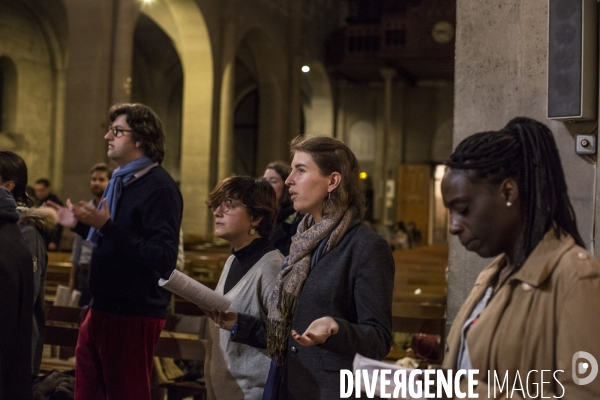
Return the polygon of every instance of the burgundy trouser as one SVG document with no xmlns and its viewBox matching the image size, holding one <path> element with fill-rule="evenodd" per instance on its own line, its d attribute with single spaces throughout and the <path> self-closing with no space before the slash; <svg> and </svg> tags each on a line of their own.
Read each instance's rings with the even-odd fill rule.
<svg viewBox="0 0 600 400">
<path fill-rule="evenodd" d="M 76 349 L 76 363 L 75 400 L 150 400 L 150 384 L 152 371 L 154 348 L 165 323 L 165 319 L 134 316 L 120 315 L 89 309 L 81 324 Z"/>
</svg>

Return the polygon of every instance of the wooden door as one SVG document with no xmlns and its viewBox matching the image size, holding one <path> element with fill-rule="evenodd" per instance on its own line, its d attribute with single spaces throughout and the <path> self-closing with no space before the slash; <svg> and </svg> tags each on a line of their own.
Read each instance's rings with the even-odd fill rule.
<svg viewBox="0 0 600 400">
<path fill-rule="evenodd" d="M 430 203 L 432 179 L 431 174 L 431 166 L 427 164 L 416 164 L 414 165 L 399 165 L 398 171 L 396 201 L 397 205 L 396 212 L 396 222 L 402 221 L 406 224 L 413 221 L 421 232 L 421 244 L 426 246 L 428 240 Z"/>
</svg>

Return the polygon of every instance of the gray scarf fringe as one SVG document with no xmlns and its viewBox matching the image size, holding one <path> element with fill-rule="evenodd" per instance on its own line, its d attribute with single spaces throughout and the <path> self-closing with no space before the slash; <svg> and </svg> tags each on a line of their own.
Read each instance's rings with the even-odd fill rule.
<svg viewBox="0 0 600 400">
<path fill-rule="evenodd" d="M 344 235 L 350 223 L 353 214 L 350 209 L 330 216 L 324 216 L 316 225 L 310 215 L 306 215 L 298 227 L 297 233 L 292 239 L 288 265 L 279 274 L 271 297 L 267 325 L 267 350 L 271 356 L 277 359 L 277 365 L 282 365 L 298 301 L 305 281 L 310 271 L 310 265 L 312 253 L 317 247 L 321 241 L 329 236 L 325 252 L 327 253 L 336 246 Z"/>
</svg>

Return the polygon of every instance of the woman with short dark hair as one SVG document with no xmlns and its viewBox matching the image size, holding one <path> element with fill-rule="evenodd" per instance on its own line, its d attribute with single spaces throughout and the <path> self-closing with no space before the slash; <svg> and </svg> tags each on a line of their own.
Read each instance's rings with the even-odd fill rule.
<svg viewBox="0 0 600 400">
<path fill-rule="evenodd" d="M 341 141 L 328 137 L 299 137 L 290 144 L 293 155 L 292 171 L 286 181 L 296 210 L 306 214 L 292 240 L 290 253 L 283 265 L 271 296 L 267 322 L 234 311 L 213 313 L 219 326 L 232 332 L 232 340 L 267 349 L 273 359 L 263 399 L 331 399 L 340 397 L 340 369 L 351 369 L 355 354 L 359 353 L 369 358 L 382 359 L 388 354 L 392 343 L 391 328 L 391 312 L 395 266 L 389 246 L 383 238 L 363 223 L 365 197 L 359 177 L 359 165 L 352 151 Z"/>
<path fill-rule="evenodd" d="M 206 202 L 215 217 L 215 235 L 230 242 L 233 248 L 233 255 L 227 260 L 215 291 L 230 299 L 234 308 L 259 319 L 265 319 L 268 311 L 268 298 L 272 290 L 283 259 L 281 253 L 271 244 L 269 237 L 273 229 L 277 208 L 275 192 L 269 183 L 263 179 L 237 176 L 225 179 L 210 194 Z M 205 376 L 209 399 L 259 399 L 262 395 L 269 368 L 270 358 L 264 351 L 230 341 L 230 333 L 211 325 L 209 329 L 209 335 L 205 365 Z"/>
<path fill-rule="evenodd" d="M 494 372 L 502 382 L 507 374 L 510 388 L 501 391 L 505 399 L 519 377 L 525 390 L 538 396 L 536 389 L 545 391 L 539 397 L 560 397 L 572 399 L 600 399 L 600 378 L 586 384 L 576 382 L 576 353 L 583 351 L 595 356 L 600 355 L 600 342 L 591 332 L 600 332 L 600 264 L 585 250 L 583 241 L 578 231 L 555 141 L 548 127 L 537 121 L 522 117 L 511 120 L 502 130 L 478 133 L 463 140 L 446 163 L 447 169 L 442 182 L 443 201 L 450 213 L 450 233 L 457 236 L 464 247 L 483 257 L 497 257 L 479 276 L 474 287 L 455 318 L 448 338 L 444 367 L 450 369 L 479 369 L 477 393 L 486 399 L 493 383 Z"/>
</svg>

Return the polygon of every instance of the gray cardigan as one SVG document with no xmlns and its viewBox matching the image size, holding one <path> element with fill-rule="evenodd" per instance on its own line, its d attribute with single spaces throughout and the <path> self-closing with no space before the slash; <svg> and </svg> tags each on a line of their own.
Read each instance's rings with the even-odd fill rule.
<svg viewBox="0 0 600 400">
<path fill-rule="evenodd" d="M 209 326 L 209 333 L 205 365 L 205 375 L 208 399 L 226 399 L 230 400 L 243 399 L 260 399 L 262 395 L 269 369 L 270 359 L 266 351 L 230 341 L 230 331 L 219 329 L 212 322 Z M 267 303 L 283 261 L 283 256 L 277 249 L 265 254 L 225 296 L 231 300 L 231 308 L 261 319 L 266 319 L 268 308 Z M 232 263 L 235 256 L 231 256 L 227 261 L 216 288 L 217 293 L 223 294 L 223 289 Z"/>
</svg>

